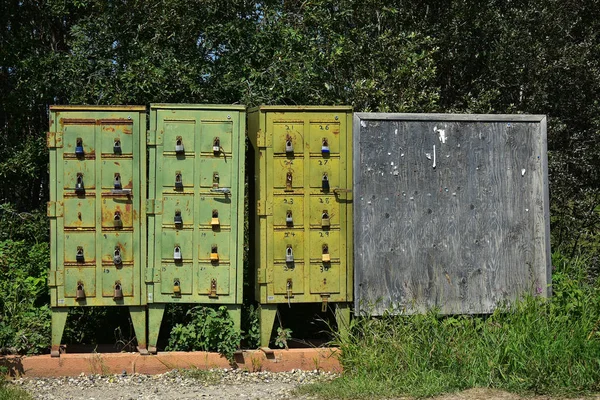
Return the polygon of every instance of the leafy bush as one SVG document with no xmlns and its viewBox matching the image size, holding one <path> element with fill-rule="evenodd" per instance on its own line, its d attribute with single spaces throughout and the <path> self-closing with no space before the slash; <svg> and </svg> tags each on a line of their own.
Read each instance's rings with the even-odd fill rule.
<svg viewBox="0 0 600 400">
<path fill-rule="evenodd" d="M 217 309 L 202 306 L 198 306 L 189 310 L 187 314 L 189 321 L 187 324 L 176 324 L 172 329 L 166 350 L 171 351 L 217 351 L 232 362 L 234 353 L 239 347 L 241 339 L 241 333 L 234 328 L 234 322 L 230 317 L 225 306 L 221 306 Z"/>
<path fill-rule="evenodd" d="M 50 344 L 50 309 L 48 305 L 48 290 L 46 282 L 46 273 L 49 263 L 49 248 L 47 243 L 41 243 L 29 245 L 22 241 L 5 240 L 0 242 L 0 349 L 5 352 L 33 354 L 47 350 Z"/>
</svg>

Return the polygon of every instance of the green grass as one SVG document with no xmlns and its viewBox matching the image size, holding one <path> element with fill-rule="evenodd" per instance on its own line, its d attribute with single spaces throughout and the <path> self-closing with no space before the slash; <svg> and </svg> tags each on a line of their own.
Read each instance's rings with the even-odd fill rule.
<svg viewBox="0 0 600 400">
<path fill-rule="evenodd" d="M 184 377 L 190 378 L 195 380 L 199 383 L 205 385 L 215 385 L 219 383 L 221 378 L 218 373 L 214 371 L 208 370 L 199 369 L 195 367 L 192 367 L 188 369 L 178 369 L 179 373 Z"/>
<path fill-rule="evenodd" d="M 343 375 L 335 381 L 306 386 L 299 389 L 302 394 L 312 394 L 327 398 L 368 398 L 406 396 L 424 397 L 476 387 L 495 388 L 521 393 L 568 396 L 600 392 L 600 289 L 588 281 L 583 260 L 567 260 L 555 254 L 554 295 L 551 300 L 529 297 L 516 304 L 500 308 L 493 315 L 485 317 L 458 316 L 444 317 L 432 312 L 425 315 L 409 316 L 388 315 L 378 318 L 356 318 L 352 323 L 350 336 L 337 338 L 342 351 L 340 360 L 344 369 Z"/>
<path fill-rule="evenodd" d="M 0 400 L 33 400 L 32 396 L 22 389 L 6 384 L 0 384 Z"/>
</svg>

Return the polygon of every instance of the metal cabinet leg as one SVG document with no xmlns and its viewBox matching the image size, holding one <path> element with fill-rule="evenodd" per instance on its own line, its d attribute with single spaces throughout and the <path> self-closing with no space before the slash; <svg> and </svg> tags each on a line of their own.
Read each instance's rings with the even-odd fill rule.
<svg viewBox="0 0 600 400">
<path fill-rule="evenodd" d="M 264 305 L 260 305 L 259 311 L 260 325 L 260 347 L 268 347 L 277 311 L 277 305 L 266 305 L 262 304 Z"/>
<path fill-rule="evenodd" d="M 51 315 L 51 327 L 52 331 L 51 348 L 51 357 L 60 357 L 60 346 L 68 313 L 69 307 L 64 307 L 62 308 L 52 308 Z"/>
<path fill-rule="evenodd" d="M 142 354 L 148 354 L 147 345 L 146 315 L 146 311 L 145 307 L 141 306 L 130 306 L 129 309 L 130 315 L 136 336 L 138 344 L 138 351 Z"/>
<path fill-rule="evenodd" d="M 234 324 L 234 328 L 238 333 L 241 329 L 241 305 L 237 304 L 229 304 L 231 305 L 227 305 L 228 313 Z"/>
<path fill-rule="evenodd" d="M 336 321 L 338 328 L 338 333 L 341 339 L 346 338 L 349 332 L 350 322 L 350 303 L 336 303 L 335 310 L 335 315 Z"/>
<path fill-rule="evenodd" d="M 156 355 L 157 349 L 157 344 L 162 321 L 164 314 L 166 304 L 158 304 L 154 303 L 148 305 L 148 347 L 149 352 Z"/>
</svg>

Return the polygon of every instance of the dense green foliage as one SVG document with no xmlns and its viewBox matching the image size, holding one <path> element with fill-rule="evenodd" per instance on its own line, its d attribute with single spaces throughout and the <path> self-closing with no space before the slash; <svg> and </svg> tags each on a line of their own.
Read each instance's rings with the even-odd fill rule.
<svg viewBox="0 0 600 400">
<path fill-rule="evenodd" d="M 184 324 L 176 324 L 173 328 L 171 332 L 166 350 L 177 351 L 216 351 L 225 356 L 228 360 L 233 361 L 234 352 L 238 349 L 239 344 L 242 338 L 240 332 L 234 328 L 234 322 L 229 316 L 226 306 L 221 306 L 217 309 L 201 306 L 197 306 L 192 308 L 187 312 L 188 322 Z"/>
<path fill-rule="evenodd" d="M 145 104 L 156 102 L 271 104 L 348 104 L 361 111 L 516 113 L 547 113 L 553 247 L 571 258 L 583 254 L 588 262 L 584 278 L 593 282 L 599 273 L 600 183 L 600 102 L 597 95 L 600 91 L 600 4 L 597 0 L 437 1 L 310 0 L 306 1 L 194 0 L 7 0 L 0 2 L 0 220 L 0 303 L 3 308 L 0 323 L 0 347 L 31 353 L 43 349 L 47 339 L 47 291 L 42 283 L 48 262 L 48 224 L 45 212 L 49 181 L 44 133 L 48 126 L 48 106 L 54 104 Z M 79 341 L 89 333 L 74 332 L 68 323 L 66 335 Z M 94 320 L 97 311 L 75 315 L 79 321 Z M 25 326 L 35 327 L 34 333 L 22 333 Z"/>
<path fill-rule="evenodd" d="M 579 394 L 600 391 L 600 287 L 586 284 L 585 271 L 587 263 L 566 260 L 556 254 L 555 295 L 551 300 L 530 297 L 517 304 L 507 305 L 488 317 L 441 317 L 432 311 L 426 315 L 408 316 L 387 315 L 379 319 L 361 318 L 353 320 L 350 335 L 339 338 L 344 376 L 332 382 L 305 388 L 306 392 L 319 394 L 326 398 L 354 398 L 393 397 L 406 395 L 427 396 L 475 387 L 497 388 L 520 392 L 542 394 Z"/>
<path fill-rule="evenodd" d="M 48 243 L 41 243 L 30 245 L 22 241 L 5 240 L 0 242 L 0 293 L 0 350 L 15 353 L 35 353 L 46 350 L 50 344 L 50 310 L 47 304 L 47 297 L 46 268 L 48 264 Z"/>
</svg>

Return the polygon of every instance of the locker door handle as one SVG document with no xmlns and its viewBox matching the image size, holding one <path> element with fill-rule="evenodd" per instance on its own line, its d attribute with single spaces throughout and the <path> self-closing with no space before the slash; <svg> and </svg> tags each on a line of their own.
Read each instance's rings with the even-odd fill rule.
<svg viewBox="0 0 600 400">
<path fill-rule="evenodd" d="M 211 188 L 210 191 L 213 192 L 227 194 L 225 195 L 231 194 L 231 189 L 229 188 Z"/>
<path fill-rule="evenodd" d="M 334 195 L 338 200 L 351 201 L 352 197 L 352 189 L 335 188 L 333 191 Z"/>
<path fill-rule="evenodd" d="M 112 189 L 111 192 L 111 194 L 120 195 L 132 195 L 132 190 L 130 189 Z"/>
<path fill-rule="evenodd" d="M 352 191 L 352 189 L 335 188 L 336 189 L 333 189 L 334 194 L 339 195 L 337 194 L 346 193 L 351 193 Z"/>
</svg>

